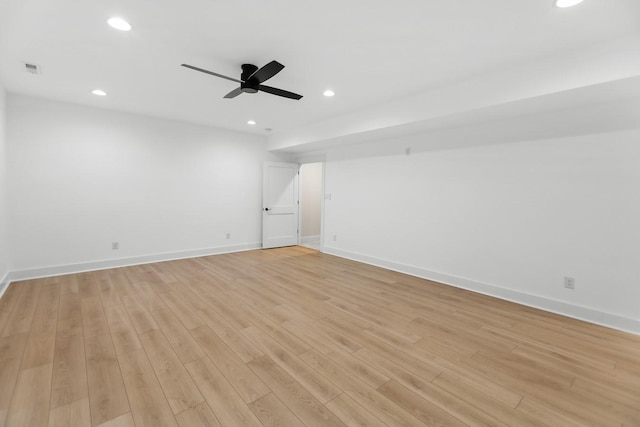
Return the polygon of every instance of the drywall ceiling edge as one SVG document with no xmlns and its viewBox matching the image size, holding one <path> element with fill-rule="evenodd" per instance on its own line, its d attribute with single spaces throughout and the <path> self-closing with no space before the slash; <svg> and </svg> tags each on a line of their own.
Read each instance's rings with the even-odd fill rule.
<svg viewBox="0 0 640 427">
<path fill-rule="evenodd" d="M 275 151 L 301 152 L 320 149 L 327 144 L 358 142 L 374 133 L 381 135 L 392 134 L 405 127 L 424 127 L 426 122 L 436 121 L 426 127 L 437 126 L 438 121 L 459 114 L 475 114 L 484 109 L 534 99 L 532 106 L 542 105 L 549 110 L 563 108 L 561 104 L 554 106 L 553 102 L 561 100 L 565 97 L 556 98 L 554 94 L 569 92 L 579 101 L 581 95 L 570 91 L 587 88 L 586 96 L 594 95 L 591 88 L 605 83 L 628 79 L 640 76 L 640 36 L 633 36 L 575 51 L 570 55 L 555 56 L 542 60 L 535 66 L 528 64 L 480 76 L 429 92 L 414 95 L 332 119 L 289 131 L 271 134 L 268 138 L 269 149 Z"/>
</svg>

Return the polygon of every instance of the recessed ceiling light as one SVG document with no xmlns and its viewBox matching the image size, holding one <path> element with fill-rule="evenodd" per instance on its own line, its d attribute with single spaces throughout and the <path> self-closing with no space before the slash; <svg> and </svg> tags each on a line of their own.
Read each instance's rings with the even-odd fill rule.
<svg viewBox="0 0 640 427">
<path fill-rule="evenodd" d="M 328 89 L 324 91 L 323 94 L 326 97 L 333 97 L 335 94 L 334 90 Z"/>
<path fill-rule="evenodd" d="M 99 96 L 106 96 L 107 94 L 106 92 L 100 89 L 96 89 L 92 91 L 92 94 Z"/>
<path fill-rule="evenodd" d="M 112 27 L 121 31 L 128 31 L 132 28 L 130 24 L 125 20 L 119 17 L 113 17 L 109 19 L 108 19 L 107 23 Z"/>
<path fill-rule="evenodd" d="M 251 125 L 256 125 L 256 122 L 254 120 L 250 120 L 246 122 L 248 123 L 246 124 Z"/>
<path fill-rule="evenodd" d="M 556 0 L 555 3 L 557 7 L 562 8 L 566 8 L 574 6 L 582 2 L 584 0 Z"/>
</svg>

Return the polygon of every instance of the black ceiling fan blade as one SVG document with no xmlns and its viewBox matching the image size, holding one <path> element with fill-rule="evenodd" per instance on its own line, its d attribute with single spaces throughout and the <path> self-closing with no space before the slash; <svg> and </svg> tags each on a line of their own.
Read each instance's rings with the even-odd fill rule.
<svg viewBox="0 0 640 427">
<path fill-rule="evenodd" d="M 275 95 L 297 100 L 301 99 L 303 96 L 295 93 L 276 88 L 268 86 L 263 85 L 259 85 L 258 90 L 266 92 Z"/>
<path fill-rule="evenodd" d="M 239 95 L 243 93 L 241 86 L 229 92 L 226 96 L 225 94 L 224 98 L 231 99 L 229 98 L 234 98 Z"/>
<path fill-rule="evenodd" d="M 256 80 L 259 84 L 269 79 L 281 71 L 285 66 L 281 64 L 276 61 L 272 61 L 253 73 L 249 78 Z"/>
<path fill-rule="evenodd" d="M 242 81 L 237 79 L 226 76 L 207 70 L 197 67 L 186 64 L 181 64 L 181 66 L 201 72 L 212 75 L 217 77 L 222 78 L 239 83 L 243 83 Z"/>
</svg>

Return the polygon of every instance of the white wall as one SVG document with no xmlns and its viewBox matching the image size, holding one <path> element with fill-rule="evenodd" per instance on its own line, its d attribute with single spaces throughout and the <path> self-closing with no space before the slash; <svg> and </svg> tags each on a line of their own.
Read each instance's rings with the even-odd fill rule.
<svg viewBox="0 0 640 427">
<path fill-rule="evenodd" d="M 452 149 L 443 148 L 438 139 L 447 135 L 416 135 L 400 141 L 386 141 L 374 145 L 328 151 L 325 173 L 325 193 L 331 194 L 331 200 L 325 201 L 325 251 L 331 253 L 380 265 L 622 329 L 640 333 L 640 222 L 640 130 L 627 130 L 618 132 L 536 140 Z M 563 288 L 563 276 L 576 278 L 576 289 L 572 291 Z M 483 126 L 483 139 L 492 134 L 491 126 Z M 502 124 L 493 124 L 493 131 L 498 134 Z M 474 134 L 472 127 L 463 133 L 469 138 Z"/>
<path fill-rule="evenodd" d="M 303 239 L 311 237 L 318 236 L 318 242 L 321 229 L 321 212 L 322 190 L 322 173 L 323 163 L 309 163 L 307 164 L 302 164 L 300 168 L 301 194 L 300 200 L 301 204 L 301 235 Z"/>
<path fill-rule="evenodd" d="M 7 223 L 6 225 L 8 207 L 7 206 L 6 189 L 7 185 L 6 168 L 6 138 L 5 133 L 6 127 L 6 96 L 4 88 L 0 84 L 0 296 L 4 289 L 3 284 L 8 273 L 10 264 L 10 248 L 8 242 Z"/>
<path fill-rule="evenodd" d="M 10 233 L 14 257 L 12 278 L 68 271 L 69 268 L 50 268 L 78 264 L 90 269 L 119 263 L 106 261 L 124 258 L 142 261 L 174 256 L 183 256 L 259 247 L 261 240 L 262 161 L 278 159 L 265 151 L 264 138 L 200 126 L 10 94 L 8 98 L 9 215 Z M 119 242 L 120 250 L 112 251 L 111 242 Z"/>
</svg>

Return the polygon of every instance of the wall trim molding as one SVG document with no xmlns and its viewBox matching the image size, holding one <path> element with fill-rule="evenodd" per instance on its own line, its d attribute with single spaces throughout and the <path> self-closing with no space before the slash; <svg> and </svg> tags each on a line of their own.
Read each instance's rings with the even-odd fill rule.
<svg viewBox="0 0 640 427">
<path fill-rule="evenodd" d="M 176 260 L 222 254 L 260 249 L 262 245 L 261 241 L 256 243 L 252 243 L 183 251 L 139 256 L 133 257 L 89 262 L 21 270 L 9 272 L 7 276 L 7 285 L 13 281 L 26 280 L 70 274 L 114 268 L 159 262 Z"/>
<path fill-rule="evenodd" d="M 390 270 L 433 281 L 505 300 L 584 321 L 634 334 L 640 336 L 640 320 L 625 317 L 617 315 L 540 296 L 534 295 L 468 279 L 432 271 L 418 267 L 331 247 L 325 245 L 323 252 L 332 255 L 384 268 Z"/>
<path fill-rule="evenodd" d="M 316 235 L 314 236 L 309 236 L 301 237 L 301 244 L 310 243 L 320 243 L 320 235 Z"/>
</svg>

